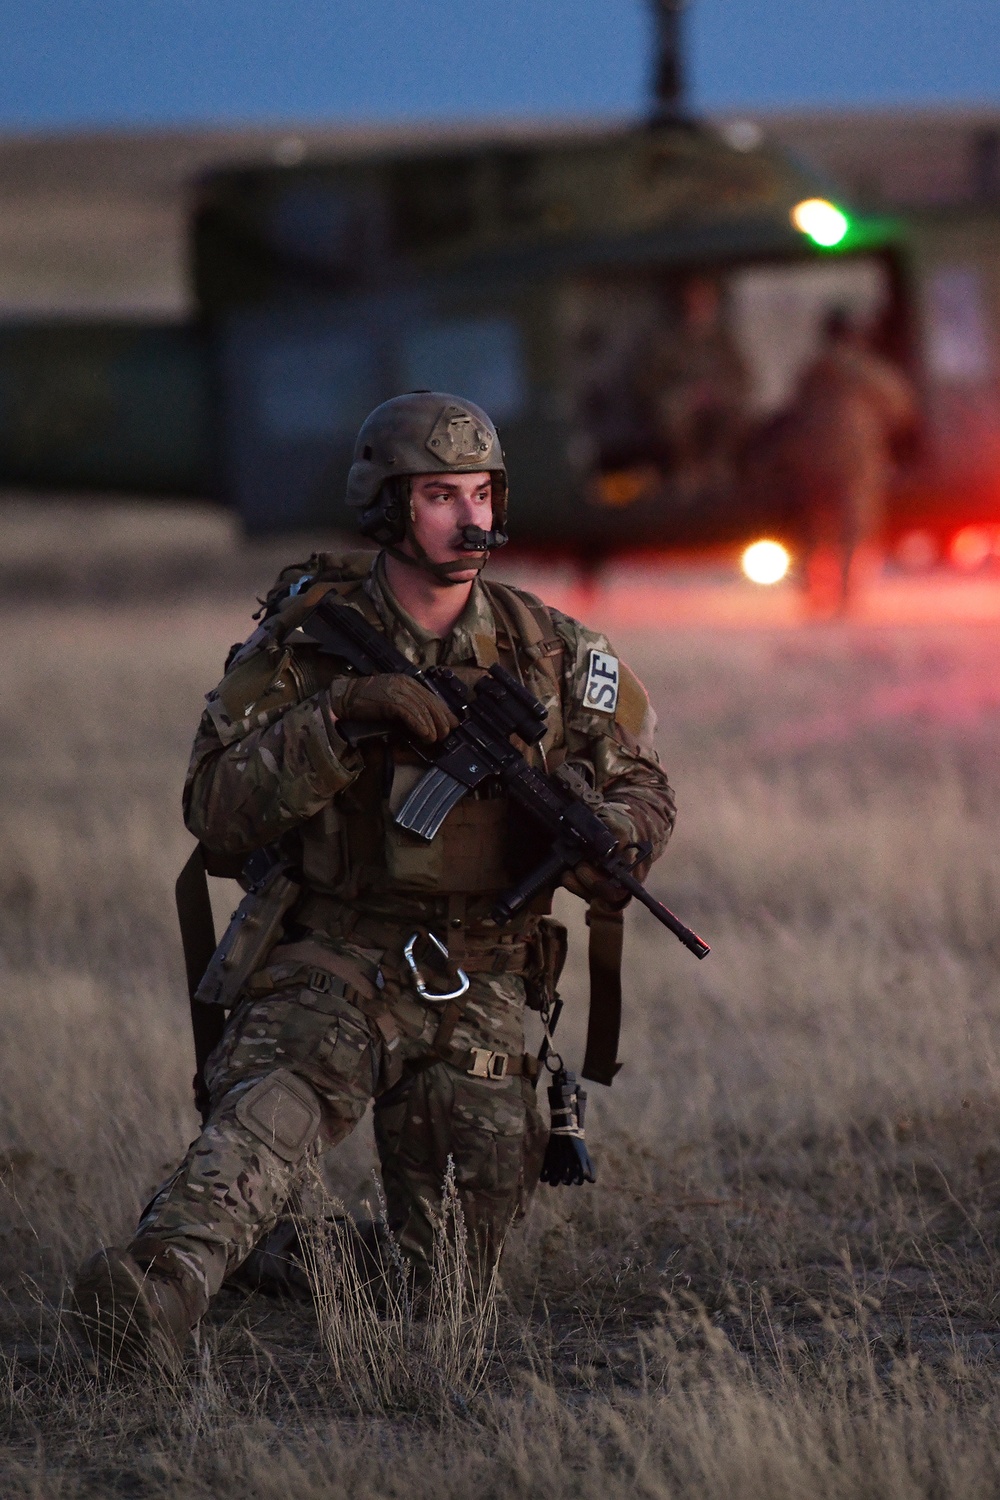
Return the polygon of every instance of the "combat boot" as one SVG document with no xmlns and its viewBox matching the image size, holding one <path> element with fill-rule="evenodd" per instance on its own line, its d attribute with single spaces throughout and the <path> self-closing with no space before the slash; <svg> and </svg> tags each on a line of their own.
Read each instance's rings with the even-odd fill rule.
<svg viewBox="0 0 1000 1500">
<path fill-rule="evenodd" d="M 80 1268 L 72 1291 L 77 1325 L 94 1354 L 109 1365 L 135 1369 L 151 1363 L 170 1368 L 178 1367 L 191 1331 L 204 1309 L 176 1275 L 154 1266 L 144 1268 L 128 1251 L 110 1247 L 98 1251 Z"/>
</svg>

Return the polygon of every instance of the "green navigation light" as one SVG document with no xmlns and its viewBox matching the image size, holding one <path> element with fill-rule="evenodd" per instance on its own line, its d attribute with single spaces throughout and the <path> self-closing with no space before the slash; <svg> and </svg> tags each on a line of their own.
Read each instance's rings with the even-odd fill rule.
<svg viewBox="0 0 1000 1500">
<path fill-rule="evenodd" d="M 849 218 L 832 203 L 824 199 L 814 198 L 799 202 L 791 211 L 791 220 L 795 227 L 822 248 L 832 248 L 841 242 L 849 229 Z"/>
</svg>

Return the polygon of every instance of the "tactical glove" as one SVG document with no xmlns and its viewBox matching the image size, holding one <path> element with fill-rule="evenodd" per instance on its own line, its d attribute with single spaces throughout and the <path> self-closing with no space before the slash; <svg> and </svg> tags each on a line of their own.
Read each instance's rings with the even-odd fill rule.
<svg viewBox="0 0 1000 1500">
<path fill-rule="evenodd" d="M 622 887 L 609 880 L 587 863 L 581 863 L 565 874 L 562 881 L 563 886 L 574 894 L 590 901 L 596 900 L 608 906 L 619 907 L 624 906 L 630 898 L 630 893 Z M 621 803 L 606 802 L 597 809 L 600 818 L 617 837 L 619 849 L 623 850 L 638 841 L 636 830 L 628 811 Z"/>
<path fill-rule="evenodd" d="M 377 675 L 345 678 L 334 681 L 327 690 L 329 705 L 335 719 L 358 719 L 368 721 L 398 721 L 417 737 L 428 742 L 444 739 L 458 722 L 442 699 L 421 683 L 403 675 L 389 673 Z"/>
</svg>

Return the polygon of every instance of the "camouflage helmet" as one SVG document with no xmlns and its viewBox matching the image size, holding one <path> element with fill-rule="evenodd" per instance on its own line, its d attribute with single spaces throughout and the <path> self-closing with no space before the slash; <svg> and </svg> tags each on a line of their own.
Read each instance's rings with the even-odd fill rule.
<svg viewBox="0 0 1000 1500">
<path fill-rule="evenodd" d="M 483 410 L 467 400 L 442 392 L 416 391 L 387 400 L 368 415 L 358 434 L 347 484 L 346 504 L 357 511 L 361 533 L 384 542 L 401 540 L 405 529 L 406 513 L 401 486 L 392 482 L 414 474 L 491 472 L 493 479 L 493 515 L 495 527 L 503 527 L 507 509 L 507 474 L 499 438 L 492 422 Z"/>
</svg>

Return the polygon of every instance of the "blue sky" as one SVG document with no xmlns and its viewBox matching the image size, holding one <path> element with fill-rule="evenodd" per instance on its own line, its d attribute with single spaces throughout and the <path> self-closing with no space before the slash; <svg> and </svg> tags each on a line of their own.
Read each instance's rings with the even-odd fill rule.
<svg viewBox="0 0 1000 1500">
<path fill-rule="evenodd" d="M 645 98 L 649 31 L 645 0 L 258 0 L 5 0 L 0 15 L 0 128 L 282 120 L 377 120 L 508 115 L 622 114 L 641 109 Z M 1000 101 L 1000 0 L 694 0 L 687 20 L 693 102 L 703 108 Z"/>
</svg>

